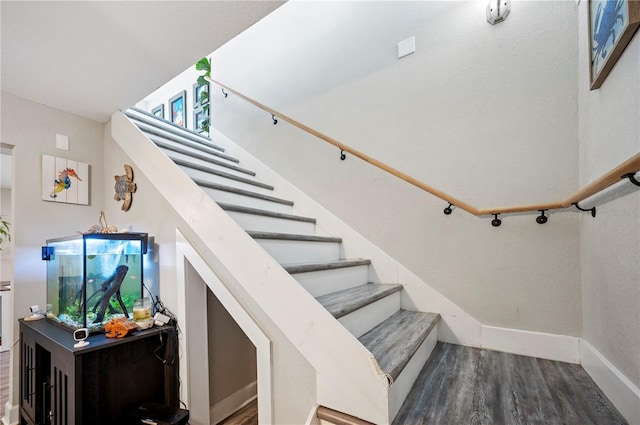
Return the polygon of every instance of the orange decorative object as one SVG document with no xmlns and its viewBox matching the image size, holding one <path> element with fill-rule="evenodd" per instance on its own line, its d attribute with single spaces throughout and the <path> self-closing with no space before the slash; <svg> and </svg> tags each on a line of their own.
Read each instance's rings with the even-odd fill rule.
<svg viewBox="0 0 640 425">
<path fill-rule="evenodd" d="M 108 338 L 122 338 L 130 334 L 137 329 L 137 325 L 132 321 L 124 317 L 115 318 L 106 323 L 104 329 Z"/>
</svg>

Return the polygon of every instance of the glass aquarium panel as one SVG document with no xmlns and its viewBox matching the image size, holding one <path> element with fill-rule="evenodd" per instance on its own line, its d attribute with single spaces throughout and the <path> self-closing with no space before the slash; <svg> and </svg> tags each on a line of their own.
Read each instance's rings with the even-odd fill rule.
<svg viewBox="0 0 640 425">
<path fill-rule="evenodd" d="M 83 242 L 81 238 L 77 238 L 74 240 L 61 240 L 49 243 L 48 246 L 54 249 L 50 259 L 47 263 L 47 314 L 56 316 L 57 317 L 70 314 L 74 309 L 82 292 L 84 274 L 82 256 L 83 258 Z M 82 327 L 84 323 L 80 323 L 78 327 Z"/>
<path fill-rule="evenodd" d="M 142 297 L 143 269 L 143 260 L 147 245 L 147 234 L 128 234 L 85 235 L 73 240 L 48 241 L 48 246 L 54 248 L 47 267 L 47 298 L 48 318 L 74 329 L 86 327 L 91 331 L 100 331 L 111 318 L 125 316 L 132 319 L 134 300 Z"/>
</svg>

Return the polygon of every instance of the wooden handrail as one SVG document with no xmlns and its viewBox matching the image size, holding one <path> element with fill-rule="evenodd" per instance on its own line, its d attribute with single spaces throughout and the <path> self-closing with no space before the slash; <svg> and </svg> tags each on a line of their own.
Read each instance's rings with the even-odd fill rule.
<svg viewBox="0 0 640 425">
<path fill-rule="evenodd" d="M 498 214 L 502 213 L 535 211 L 557 209 L 567 208 L 588 198 L 619 182 L 626 174 L 637 173 L 640 169 L 640 152 L 626 161 L 622 163 L 591 183 L 584 187 L 574 194 L 565 200 L 553 203 L 522 206 L 517 206 L 478 210 L 476 215 Z"/>
<path fill-rule="evenodd" d="M 640 153 L 633 156 L 596 180 L 581 189 L 566 200 L 542 204 L 520 205 L 492 208 L 479 209 L 408 175 L 384 163 L 309 127 L 281 113 L 258 102 L 211 78 L 206 78 L 212 83 L 239 97 L 278 118 L 360 159 L 451 204 L 456 207 L 476 216 L 492 215 L 506 213 L 540 211 L 566 208 L 587 198 L 621 181 L 626 174 L 636 173 L 640 171 Z"/>
<path fill-rule="evenodd" d="M 316 411 L 316 416 L 320 419 L 327 421 L 332 424 L 339 425 L 375 425 L 372 423 L 367 421 L 345 413 L 320 405 Z"/>
</svg>

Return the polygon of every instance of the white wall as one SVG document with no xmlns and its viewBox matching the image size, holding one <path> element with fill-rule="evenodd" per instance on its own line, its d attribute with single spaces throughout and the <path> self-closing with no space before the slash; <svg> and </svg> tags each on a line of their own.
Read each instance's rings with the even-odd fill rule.
<svg viewBox="0 0 640 425">
<path fill-rule="evenodd" d="M 241 390 L 256 381 L 257 376 L 256 350 L 251 342 L 218 299 L 209 289 L 207 295 L 209 366 L 210 404 L 215 404 Z"/>
<path fill-rule="evenodd" d="M 164 105 L 164 119 L 171 120 L 169 100 L 184 90 L 186 93 L 186 99 L 185 103 L 187 128 L 194 129 L 194 101 L 193 84 L 197 82 L 197 78 L 204 73 L 195 69 L 195 64 L 185 70 L 177 76 L 155 91 L 137 103 L 136 106 L 137 107 L 150 112 L 156 107 L 160 105 Z"/>
<path fill-rule="evenodd" d="M 0 334 L 2 337 L 2 343 L 0 343 L 0 351 L 5 351 L 11 348 L 12 340 L 12 327 L 11 306 L 10 301 L 12 297 L 10 291 L 0 292 Z M 2 244 L 2 249 L 0 252 L 0 281 L 4 281 L 13 282 L 13 261 L 12 246 L 11 242 L 5 240 Z M 11 188 L 0 188 L 0 216 L 9 223 L 11 233 L 12 229 L 13 221 L 11 195 Z"/>
<path fill-rule="evenodd" d="M 3 144 L 13 145 L 14 170 L 13 189 L 14 211 L 13 224 L 14 285 L 12 290 L 14 302 L 13 332 L 14 342 L 19 336 L 17 319 L 27 315 L 29 306 L 35 304 L 45 306 L 46 265 L 41 259 L 41 248 L 47 239 L 73 235 L 98 223 L 99 213 L 104 203 L 103 140 L 104 125 L 100 123 L 2 92 L 1 138 Z M 43 154 L 52 155 L 85 162 L 90 165 L 90 206 L 55 203 L 41 200 L 41 158 Z M 13 404 L 18 403 L 18 381 L 17 368 L 18 344 L 12 351 L 13 374 L 11 384 Z M 56 149 L 56 133 L 69 136 L 70 151 Z"/>
<path fill-rule="evenodd" d="M 506 21 L 494 27 L 485 21 L 485 2 L 289 2 L 214 53 L 212 77 L 248 96 L 477 207 L 557 201 L 578 190 L 577 65 L 577 3 L 512 1 L 512 12 Z M 270 115 L 231 95 L 226 100 L 216 89 L 212 90 L 212 125 L 277 171 L 485 325 L 580 336 L 582 323 L 578 213 L 552 213 L 548 224 L 536 225 L 533 216 L 506 216 L 500 229 L 459 210 L 446 217 L 441 211 L 447 204 L 353 158 L 339 161 L 339 151 L 284 124 L 272 125 Z M 398 61 L 396 43 L 415 34 L 417 52 Z"/>
<path fill-rule="evenodd" d="M 599 207 L 596 220 L 586 216 L 581 219 L 581 262 L 582 266 L 584 338 L 598 350 L 636 386 L 640 388 L 640 191 L 632 188 L 629 194 L 610 201 Z M 581 2 L 580 7 L 579 68 L 580 180 L 582 184 L 592 180 L 640 151 L 640 35 L 636 34 L 600 88 L 593 91 L 589 91 L 588 2 Z M 627 182 L 622 184 L 628 188 L 635 187 Z"/>
<path fill-rule="evenodd" d="M 13 278 L 12 255 L 12 247 L 10 241 L 5 240 L 2 245 L 2 251 L 0 251 L 0 281 L 11 281 Z M 9 223 L 10 231 L 11 233 L 13 226 L 12 204 L 11 200 L 12 192 L 10 188 L 2 188 L 0 191 L 0 216 Z"/>
</svg>

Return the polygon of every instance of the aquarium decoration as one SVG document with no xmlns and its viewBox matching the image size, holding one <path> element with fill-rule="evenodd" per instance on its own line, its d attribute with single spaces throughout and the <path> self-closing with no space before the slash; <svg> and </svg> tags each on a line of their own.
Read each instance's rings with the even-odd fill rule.
<svg viewBox="0 0 640 425">
<path fill-rule="evenodd" d="M 47 260 L 47 319 L 60 324 L 72 331 L 81 328 L 88 328 L 91 333 L 102 331 L 106 323 L 115 318 L 134 319 L 134 302 L 143 296 L 143 268 L 144 256 L 147 251 L 148 237 L 147 233 L 92 233 L 72 237 L 47 240 L 47 246 L 43 248 L 43 260 Z"/>
<path fill-rule="evenodd" d="M 130 334 L 139 328 L 134 322 L 129 319 L 125 317 L 118 317 L 111 320 L 105 324 L 105 335 L 109 338 L 122 338 Z"/>
<path fill-rule="evenodd" d="M 125 174 L 120 176 L 114 176 L 116 182 L 114 187 L 115 191 L 114 199 L 117 201 L 124 201 L 121 208 L 124 212 L 130 209 L 132 201 L 132 194 L 137 190 L 137 185 L 133 181 L 133 170 L 130 165 L 124 164 Z"/>
<path fill-rule="evenodd" d="M 109 226 L 106 220 L 105 212 L 101 210 L 99 218 L 99 225 L 94 225 L 83 234 L 110 234 L 117 233 L 117 226 Z"/>
<path fill-rule="evenodd" d="M 67 159 L 54 157 L 47 155 L 42 155 L 42 200 L 54 202 L 58 202 L 85 205 L 89 205 L 89 166 L 85 163 Z"/>
<path fill-rule="evenodd" d="M 121 286 L 128 271 L 128 267 L 125 265 L 119 265 L 116 270 L 115 274 L 103 282 L 101 288 L 93 293 L 89 299 L 87 299 L 87 305 L 95 295 L 100 295 L 93 307 L 93 311 L 94 315 L 98 310 L 95 321 L 102 322 L 107 308 L 109 306 L 111 311 L 114 311 L 110 301 L 114 295 L 125 318 L 128 317 L 128 312 L 126 306 L 123 301 L 121 293 Z"/>
</svg>

